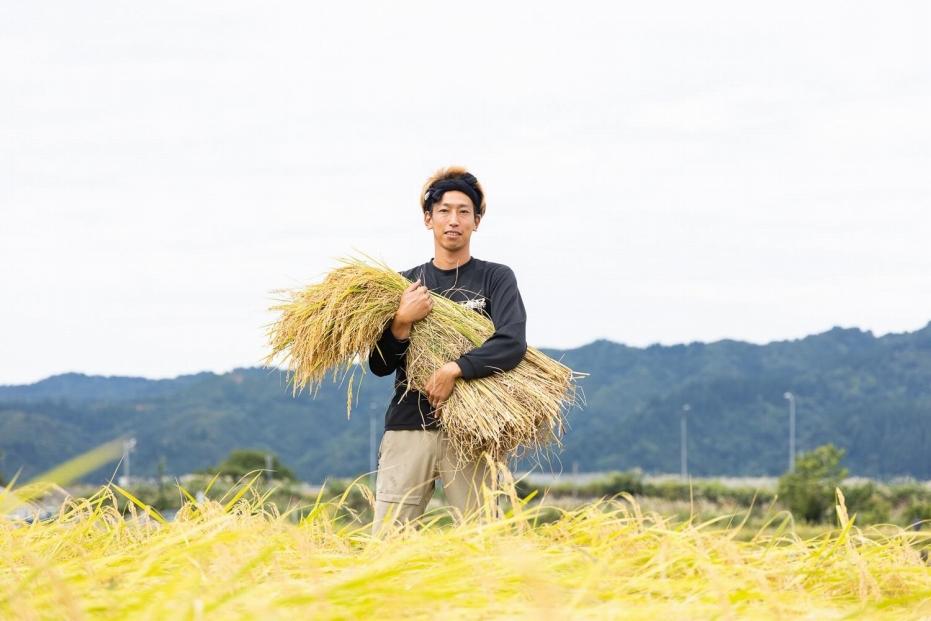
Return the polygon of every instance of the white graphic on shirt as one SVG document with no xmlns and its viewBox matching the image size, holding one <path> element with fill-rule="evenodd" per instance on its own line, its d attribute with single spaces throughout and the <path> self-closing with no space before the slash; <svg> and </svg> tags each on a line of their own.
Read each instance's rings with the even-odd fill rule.
<svg viewBox="0 0 931 621">
<path fill-rule="evenodd" d="M 486 305 L 486 300 L 483 296 L 478 298 L 472 299 L 460 302 L 459 304 L 468 308 L 476 310 L 484 310 Z"/>
</svg>

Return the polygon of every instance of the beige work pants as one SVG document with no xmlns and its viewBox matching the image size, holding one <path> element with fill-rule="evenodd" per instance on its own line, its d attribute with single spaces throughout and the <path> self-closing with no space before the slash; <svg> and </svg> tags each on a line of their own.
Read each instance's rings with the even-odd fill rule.
<svg viewBox="0 0 931 621">
<path fill-rule="evenodd" d="M 377 535 L 386 523 L 403 524 L 421 517 L 434 493 L 436 478 L 442 479 L 445 493 L 457 521 L 476 515 L 483 502 L 482 486 L 497 490 L 497 471 L 484 459 L 457 464 L 457 458 L 444 431 L 440 430 L 386 430 L 379 445 L 373 534 Z M 497 497 L 493 501 L 497 517 Z"/>
</svg>

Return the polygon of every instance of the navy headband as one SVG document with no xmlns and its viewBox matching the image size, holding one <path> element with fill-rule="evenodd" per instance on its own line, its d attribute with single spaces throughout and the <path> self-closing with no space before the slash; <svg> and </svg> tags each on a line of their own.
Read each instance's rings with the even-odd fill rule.
<svg viewBox="0 0 931 621">
<path fill-rule="evenodd" d="M 454 190 L 463 192 L 471 199 L 473 204 L 475 213 L 480 215 L 481 211 L 482 193 L 475 188 L 470 184 L 478 181 L 473 175 L 467 173 L 462 177 L 442 180 L 437 182 L 430 186 L 425 195 L 423 207 L 424 211 L 430 211 L 434 203 L 440 199 L 446 191 Z"/>
</svg>

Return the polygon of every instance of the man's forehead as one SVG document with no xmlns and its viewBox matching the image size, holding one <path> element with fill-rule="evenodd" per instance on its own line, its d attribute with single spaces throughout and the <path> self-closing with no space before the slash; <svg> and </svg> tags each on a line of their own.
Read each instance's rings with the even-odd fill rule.
<svg viewBox="0 0 931 621">
<path fill-rule="evenodd" d="M 471 199 L 464 193 L 455 190 L 451 190 L 444 193 L 440 203 L 441 205 L 449 207 L 473 207 Z"/>
</svg>

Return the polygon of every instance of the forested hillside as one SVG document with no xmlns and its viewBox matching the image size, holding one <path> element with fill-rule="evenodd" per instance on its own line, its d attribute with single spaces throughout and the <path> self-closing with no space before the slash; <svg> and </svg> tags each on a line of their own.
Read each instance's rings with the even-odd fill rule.
<svg viewBox="0 0 931 621">
<path fill-rule="evenodd" d="M 569 351 L 547 351 L 577 370 L 591 373 L 582 383 L 587 406 L 571 412 L 564 450 L 543 463 L 544 468 L 569 470 L 575 461 L 581 471 L 640 468 L 648 472 L 677 472 L 679 467 L 679 429 L 682 406 L 689 403 L 689 470 L 694 475 L 775 475 L 784 471 L 787 461 L 788 407 L 783 393 L 790 391 L 797 396 L 798 449 L 805 450 L 829 441 L 847 450 L 845 464 L 853 474 L 883 478 L 902 475 L 931 479 L 931 323 L 920 331 L 875 338 L 870 332 L 839 328 L 797 340 L 756 345 L 733 341 L 635 348 L 601 340 Z M 391 380 L 366 374 L 350 421 L 346 419 L 345 386 L 324 385 L 313 400 L 306 394 L 293 398 L 285 375 L 276 369 L 244 368 L 220 375 L 205 373 L 157 381 L 140 378 L 59 375 L 28 386 L 0 386 L 0 469 L 7 478 L 21 467 L 25 478 L 116 436 L 131 433 L 139 441 L 132 461 L 135 474 L 154 474 L 161 458 L 172 475 L 213 465 L 234 448 L 256 448 L 273 451 L 302 478 L 316 482 L 327 476 L 351 476 L 369 469 L 369 418 L 376 417 L 380 433 Z M 88 478 L 104 479 L 110 472 L 102 469 Z"/>
</svg>

